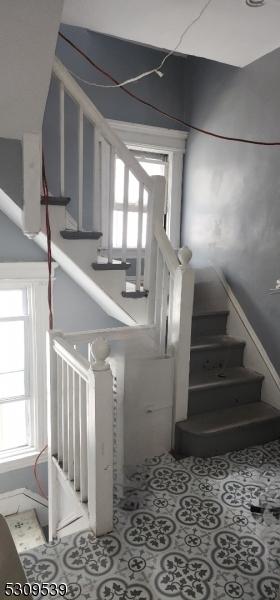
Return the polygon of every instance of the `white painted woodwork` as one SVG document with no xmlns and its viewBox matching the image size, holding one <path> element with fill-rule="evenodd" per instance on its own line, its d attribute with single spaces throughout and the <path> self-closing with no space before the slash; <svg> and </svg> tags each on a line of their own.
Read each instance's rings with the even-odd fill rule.
<svg viewBox="0 0 280 600">
<path fill-rule="evenodd" d="M 194 284 L 194 272 L 192 268 L 185 263 L 177 268 L 174 279 L 171 321 L 168 333 L 168 349 L 174 355 L 175 359 L 174 396 L 174 411 L 173 415 L 174 423 L 183 420 L 187 417 L 188 409 L 188 390 L 189 372 L 190 352 L 191 332 L 193 308 Z"/>
<path fill-rule="evenodd" d="M 78 125 L 78 229 L 83 231 L 83 138 L 84 140 L 83 130 L 84 124 L 83 111 L 81 106 L 79 106 Z"/>
<path fill-rule="evenodd" d="M 61 197 L 65 197 L 65 101 L 64 86 L 62 82 L 60 82 L 59 89 L 59 125 L 60 129 L 59 133 L 60 133 L 59 137 L 60 149 L 60 191 Z"/>
<path fill-rule="evenodd" d="M 146 458 L 150 458 L 170 451 L 172 444 L 172 421 L 173 399 L 173 370 L 174 366 L 172 357 L 133 357 L 126 355 L 125 367 L 124 416 L 124 465 L 131 465 L 142 464 Z"/>
<path fill-rule="evenodd" d="M 42 154 L 41 133 L 24 133 L 22 142 L 23 162 L 23 231 L 29 238 L 37 235 L 41 228 L 41 180 Z"/>
<path fill-rule="evenodd" d="M 0 76 L 1 84 L 0 107 L 0 137 L 16 139 L 21 140 L 25 133 L 40 132 L 42 125 L 51 76 L 51 71 L 54 58 L 58 32 L 61 22 L 62 0 L 5 0 L 0 3 Z"/>
<path fill-rule="evenodd" d="M 49 520 L 50 540 L 62 530 L 65 536 L 71 522 L 77 522 L 77 527 L 81 526 L 80 519 L 95 531 L 96 535 L 107 533 L 112 530 L 113 516 L 113 401 L 112 374 L 107 360 L 110 350 L 108 340 L 96 337 L 91 346 L 91 362 L 87 360 L 65 340 L 60 332 L 51 332 L 48 337 L 48 411 L 49 483 L 50 515 Z"/>
</svg>

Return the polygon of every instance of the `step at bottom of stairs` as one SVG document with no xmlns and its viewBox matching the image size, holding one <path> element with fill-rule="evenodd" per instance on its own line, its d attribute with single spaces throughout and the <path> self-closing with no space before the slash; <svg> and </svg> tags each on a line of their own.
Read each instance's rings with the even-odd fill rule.
<svg viewBox="0 0 280 600">
<path fill-rule="evenodd" d="M 175 442 L 175 453 L 180 456 L 189 456 L 208 457 L 223 454 L 227 452 L 240 449 L 274 440 L 280 437 L 280 411 L 261 401 L 238 406 L 191 416 L 187 420 L 176 423 Z"/>
</svg>

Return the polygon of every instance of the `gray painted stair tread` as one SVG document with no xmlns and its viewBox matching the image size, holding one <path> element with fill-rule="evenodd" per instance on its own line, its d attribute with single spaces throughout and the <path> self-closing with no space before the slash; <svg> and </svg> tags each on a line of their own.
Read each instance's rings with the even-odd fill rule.
<svg viewBox="0 0 280 600">
<path fill-rule="evenodd" d="M 51 206 L 67 206 L 69 203 L 71 199 L 70 197 L 50 196 L 49 196 L 48 200 L 48 204 Z M 41 200 L 41 205 L 46 205 L 46 201 L 44 197 L 42 195 Z"/>
<path fill-rule="evenodd" d="M 103 271 L 112 270 L 128 270 L 131 265 L 130 263 L 126 262 L 116 261 L 114 260 L 111 262 L 103 260 L 100 260 L 97 262 L 92 263 L 92 268 L 95 270 Z"/>
<path fill-rule="evenodd" d="M 69 230 L 66 229 L 59 232 L 64 239 L 76 240 L 85 239 L 89 239 L 98 240 L 102 236 L 102 232 L 89 231 Z"/>
<path fill-rule="evenodd" d="M 137 290 L 133 291 L 123 291 L 121 295 L 126 298 L 136 299 L 145 298 L 148 296 L 148 290 Z"/>
<path fill-rule="evenodd" d="M 233 429 L 237 429 L 255 424 L 261 424 L 268 421 L 279 420 L 279 436 L 280 434 L 280 411 L 269 405 L 260 401 L 252 403 L 211 412 L 207 412 L 189 417 L 186 421 L 179 422 L 177 426 L 182 432 L 197 435 L 210 435 L 222 433 Z"/>
<path fill-rule="evenodd" d="M 190 375 L 190 382 L 189 390 L 195 390 L 215 387 L 218 386 L 224 386 L 233 385 L 242 382 L 247 382 L 257 380 L 261 381 L 265 378 L 261 374 L 243 367 L 234 367 L 222 370 L 218 369 L 206 370 L 195 372 Z"/>
<path fill-rule="evenodd" d="M 193 351 L 200 350 L 204 350 L 216 348 L 220 348 L 222 346 L 226 347 L 224 348 L 235 346 L 245 345 L 244 341 L 230 336 L 221 334 L 222 335 L 209 335 L 194 337 L 191 343 L 191 350 Z"/>
<path fill-rule="evenodd" d="M 227 310 L 219 310 L 215 311 L 211 311 L 201 312 L 194 313 L 192 318 L 195 319 L 206 318 L 218 316 L 227 316 L 229 315 L 229 311 Z"/>
</svg>

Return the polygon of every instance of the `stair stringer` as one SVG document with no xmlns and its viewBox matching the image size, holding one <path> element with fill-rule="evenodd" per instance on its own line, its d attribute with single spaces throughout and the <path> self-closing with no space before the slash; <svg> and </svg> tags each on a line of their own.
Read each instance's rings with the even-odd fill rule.
<svg viewBox="0 0 280 600">
<path fill-rule="evenodd" d="M 88 269 L 77 264 L 65 251 L 65 240 L 61 238 L 54 229 L 52 239 L 52 257 L 59 265 L 94 301 L 98 303 L 107 314 L 127 325 L 135 325 L 136 321 L 118 302 L 93 279 L 93 273 L 89 264 Z M 18 227 L 23 231 L 23 211 L 0 187 L 0 210 Z M 46 252 L 47 250 L 47 238 L 45 232 L 41 231 L 31 239 Z M 111 281 L 111 272 L 108 275 L 108 281 Z M 124 300 L 120 294 L 120 301 Z M 141 299 L 140 302 L 147 300 Z M 129 304 L 125 301 L 124 304 Z M 135 301 L 139 303 L 139 300 Z"/>
</svg>

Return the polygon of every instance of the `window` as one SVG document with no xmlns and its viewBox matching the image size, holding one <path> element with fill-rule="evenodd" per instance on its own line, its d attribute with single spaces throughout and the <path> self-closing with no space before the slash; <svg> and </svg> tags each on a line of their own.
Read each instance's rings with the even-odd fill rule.
<svg viewBox="0 0 280 600">
<path fill-rule="evenodd" d="M 124 164 L 121 159 L 116 158 L 115 165 L 115 196 L 113 222 L 113 248 L 122 248 L 124 214 L 123 210 L 124 194 L 124 179 L 125 173 Z M 128 203 L 127 226 L 127 234 L 126 245 L 128 249 L 136 249 L 138 236 L 138 219 L 140 218 L 139 209 L 139 183 L 132 173 L 129 171 L 128 182 Z M 168 155 L 147 152 L 135 151 L 135 156 L 145 171 L 150 175 L 161 175 L 167 177 L 168 169 Z M 147 193 L 144 189 L 143 204 L 142 241 L 142 248 L 145 248 L 146 242 L 147 214 Z"/>
<path fill-rule="evenodd" d="M 138 159 L 149 175 L 165 175 L 167 181 L 166 208 L 166 231 L 174 248 L 179 248 L 180 242 L 180 229 L 183 163 L 188 132 L 125 122 L 109 120 L 109 124 Z M 122 237 L 122 219 L 120 213 L 123 207 L 115 205 L 113 244 L 116 248 L 120 248 L 120 241 Z M 138 224 L 137 213 L 131 202 L 130 219 L 129 224 L 132 232 L 127 241 L 129 247 L 136 247 L 131 245 L 137 237 L 136 233 Z M 118 182 L 115 187 L 119 186 L 119 198 L 123 196 L 123 166 L 120 162 L 116 167 L 116 176 L 118 174 Z M 103 222 L 103 238 L 105 245 L 108 234 L 104 217 Z M 130 184 L 130 194 L 133 198 L 133 180 Z M 142 231 L 145 231 L 145 210 Z M 136 186 L 134 186 L 134 194 L 137 200 L 137 193 Z M 102 199 L 105 207 L 107 198 Z M 104 190 L 106 187 L 106 181 L 104 181 Z"/>
<path fill-rule="evenodd" d="M 48 326 L 47 287 L 47 263 L 0 263 L 0 424 L 0 470 L 21 466 L 24 459 L 26 465 L 33 462 L 35 453 L 42 448 L 46 441 L 46 333 Z"/>
</svg>

